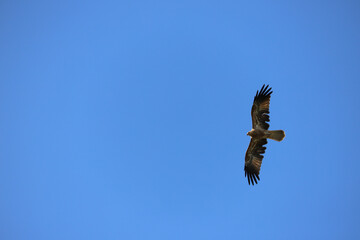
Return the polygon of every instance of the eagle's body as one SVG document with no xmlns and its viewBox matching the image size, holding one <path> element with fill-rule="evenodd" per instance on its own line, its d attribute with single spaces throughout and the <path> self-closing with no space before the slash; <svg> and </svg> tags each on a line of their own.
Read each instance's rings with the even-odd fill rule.
<svg viewBox="0 0 360 240">
<path fill-rule="evenodd" d="M 246 134 L 249 136 L 251 136 L 251 138 L 258 139 L 264 138 L 265 137 L 269 135 L 268 131 L 267 130 L 259 129 L 252 129 L 251 131 Z"/>
<path fill-rule="evenodd" d="M 268 130 L 269 126 L 268 122 L 270 121 L 269 116 L 269 107 L 270 99 L 272 92 L 268 85 L 267 86 L 263 85 L 260 91 L 261 92 L 257 91 L 253 104 L 251 112 L 252 120 L 252 130 L 246 134 L 251 137 L 251 140 L 245 156 L 245 177 L 247 176 L 249 185 L 250 181 L 254 186 L 254 182 L 257 183 L 257 180 L 260 180 L 259 176 L 263 155 L 265 152 L 266 147 L 263 145 L 267 144 L 267 138 L 269 138 L 278 141 L 282 141 L 285 136 L 284 130 L 276 130 L 274 131 Z"/>
</svg>

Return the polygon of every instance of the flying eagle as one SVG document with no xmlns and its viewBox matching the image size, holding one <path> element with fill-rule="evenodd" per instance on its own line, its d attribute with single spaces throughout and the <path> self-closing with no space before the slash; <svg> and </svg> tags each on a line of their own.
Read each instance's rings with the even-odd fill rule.
<svg viewBox="0 0 360 240">
<path fill-rule="evenodd" d="M 245 156 L 245 164 L 244 168 L 245 172 L 245 178 L 247 175 L 249 186 L 251 181 L 252 185 L 256 184 L 259 179 L 260 181 L 259 174 L 263 157 L 266 147 L 263 145 L 267 144 L 267 138 L 272 139 L 277 141 L 281 141 L 285 138 L 285 134 L 283 130 L 274 130 L 272 131 L 268 130 L 269 126 L 268 122 L 270 121 L 269 114 L 269 110 L 270 98 L 272 93 L 271 88 L 267 88 L 270 86 L 264 84 L 261 89 L 261 90 L 257 92 L 254 98 L 253 105 L 251 110 L 252 124 L 252 130 L 246 134 L 251 137 L 251 140 Z"/>
</svg>

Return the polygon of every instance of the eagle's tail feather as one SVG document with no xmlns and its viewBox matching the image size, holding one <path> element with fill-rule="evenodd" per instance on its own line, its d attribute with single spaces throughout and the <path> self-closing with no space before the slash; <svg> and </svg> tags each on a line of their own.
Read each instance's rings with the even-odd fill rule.
<svg viewBox="0 0 360 240">
<path fill-rule="evenodd" d="M 284 131 L 282 130 L 273 130 L 271 131 L 267 131 L 271 134 L 267 137 L 269 138 L 280 142 L 281 141 L 284 139 L 285 135 Z"/>
</svg>

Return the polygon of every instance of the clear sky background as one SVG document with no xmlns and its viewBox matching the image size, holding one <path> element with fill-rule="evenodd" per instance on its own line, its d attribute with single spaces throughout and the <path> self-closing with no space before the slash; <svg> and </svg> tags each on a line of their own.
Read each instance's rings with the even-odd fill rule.
<svg viewBox="0 0 360 240">
<path fill-rule="evenodd" d="M 360 239 L 360 166 L 359 149 L 360 95 L 360 1 L 180 1 L 0 1 L 0 238 L 4 240 L 41 239 L 47 240 L 80 239 L 173 239 Z M 272 141 L 268 143 L 258 186 L 249 186 L 244 175 L 244 155 L 250 140 L 246 134 L 251 128 L 250 110 L 255 93 L 266 82 L 274 90 L 270 106 L 271 129 L 284 129 L 287 137 L 280 143 Z"/>
</svg>

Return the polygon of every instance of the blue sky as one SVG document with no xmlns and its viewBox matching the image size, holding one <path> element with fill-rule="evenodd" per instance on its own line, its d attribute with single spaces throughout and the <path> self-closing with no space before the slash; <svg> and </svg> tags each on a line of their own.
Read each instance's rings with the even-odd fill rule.
<svg viewBox="0 0 360 240">
<path fill-rule="evenodd" d="M 360 207 L 358 142 L 360 115 L 359 81 L 360 77 L 360 5 L 358 1 L 196 1 L 1 1 L 0 7 L 0 237 L 5 240 L 20 239 L 292 239 L 360 239 Z M 264 82 L 274 89 L 270 107 L 271 129 L 285 129 L 286 137 L 282 143 L 269 141 L 260 174 L 261 180 L 257 186 L 249 186 L 244 176 L 244 155 L 250 139 L 245 133 L 251 129 L 250 109 L 254 95 Z"/>
</svg>

